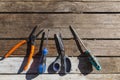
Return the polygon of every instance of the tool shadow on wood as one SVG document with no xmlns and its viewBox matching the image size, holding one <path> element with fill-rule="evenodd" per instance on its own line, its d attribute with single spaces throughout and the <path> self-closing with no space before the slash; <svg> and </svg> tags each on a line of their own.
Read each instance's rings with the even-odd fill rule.
<svg viewBox="0 0 120 80">
<path fill-rule="evenodd" d="M 53 74 L 57 73 L 53 70 L 53 66 L 54 62 L 59 58 L 57 57 L 55 60 L 55 61 L 54 61 L 49 65 L 48 70 L 47 68 L 48 73 Z"/>
<path fill-rule="evenodd" d="M 33 61 L 29 69 L 26 73 L 26 80 L 31 80 L 35 78 L 39 75 L 38 69 L 40 61 L 39 62 L 40 57 L 36 59 L 33 58 Z M 39 52 L 38 53 L 33 57 L 37 57 Z M 33 74 L 34 72 L 34 75 L 31 75 L 29 74 Z"/>
<path fill-rule="evenodd" d="M 51 66 L 49 66 L 47 71 L 49 72 L 47 73 L 54 74 L 56 73 L 53 69 L 54 62 L 59 58 L 59 55 L 58 55 L 54 61 L 49 65 Z M 56 47 L 57 50 L 57 52 L 55 53 L 59 54 L 59 52 L 58 47 Z M 56 46 L 57 46 L 58 46 L 57 42 L 55 39 Z M 54 34 L 54 36 L 55 36 L 55 35 Z"/>
<path fill-rule="evenodd" d="M 78 67 L 80 71 L 83 75 L 86 75 L 92 72 L 93 70 L 91 63 L 90 63 L 88 58 L 84 57 L 84 58 L 82 57 L 86 55 L 82 54 L 78 57 L 79 61 Z"/>
<path fill-rule="evenodd" d="M 61 34 L 55 34 L 54 37 L 56 45 L 56 47 L 58 55 L 56 59 L 55 58 L 55 62 L 54 60 L 53 63 L 49 66 L 48 71 L 48 73 L 57 73 L 61 76 L 67 75 L 65 74 L 68 73 L 71 71 L 71 62 L 68 57 L 65 56 L 65 53 L 63 44 Z"/>
<path fill-rule="evenodd" d="M 43 61 L 42 60 L 43 56 L 42 58 L 42 49 L 44 41 L 44 36 L 43 34 L 42 39 L 40 45 L 40 47 L 38 53 L 35 53 L 37 54 L 33 57 L 39 57 L 36 59 L 33 58 L 33 61 L 29 69 L 26 74 L 26 80 L 31 80 L 38 76 L 39 74 L 39 69 L 38 71 L 39 66 Z M 34 72 L 36 74 L 32 75 L 28 75 Z"/>
<path fill-rule="evenodd" d="M 55 74 L 56 73 L 53 69 L 53 65 L 55 61 L 60 57 L 58 56 L 49 66 L 47 70 L 49 74 Z M 65 76 L 66 74 L 64 70 L 65 69 L 60 68 L 62 69 L 58 72 L 57 73 L 61 76 Z M 71 65 L 69 61 L 68 62 L 67 60 L 66 65 L 71 67 Z M 69 70 L 69 72 L 70 72 L 70 71 Z"/>
<path fill-rule="evenodd" d="M 37 55 L 34 55 L 33 62 L 32 63 L 29 69 L 26 73 L 26 80 L 31 80 L 35 78 L 39 75 L 38 68 L 41 61 L 40 62 L 41 54 L 40 55 L 41 51 L 37 51 L 39 52 L 35 54 Z M 34 75 L 28 75 L 31 74 L 34 73 Z M 34 59 L 34 58 L 38 57 L 37 59 Z M 39 54 L 39 57 L 38 56 Z"/>
<path fill-rule="evenodd" d="M 31 43 L 27 42 L 27 47 L 26 54 L 20 67 L 17 73 L 20 74 L 24 69 L 24 67 L 27 62 L 27 58 L 25 57 L 28 57 L 31 49 L 30 44 Z"/>
<path fill-rule="evenodd" d="M 85 55 L 83 50 L 81 46 L 77 40 L 75 39 L 76 44 L 80 52 L 81 53 L 78 57 L 79 62 L 78 67 L 80 71 L 83 75 L 86 75 L 92 72 L 93 70 L 92 65 L 89 61 L 88 57 Z"/>
<path fill-rule="evenodd" d="M 18 74 L 20 74 L 24 69 L 25 64 L 27 64 L 27 60 L 26 56 L 27 58 L 30 54 L 31 48 L 31 44 L 30 40 L 27 42 L 27 45 L 26 54 L 23 60 L 23 62 L 20 67 L 18 71 Z M 30 34 L 29 37 L 29 39 L 32 39 L 30 38 L 33 33 L 34 33 L 35 29 L 35 27 Z"/>
<path fill-rule="evenodd" d="M 37 56 L 42 54 L 39 53 L 41 53 L 43 44 L 43 41 L 41 41 L 40 47 L 38 53 L 35 53 L 37 54 L 33 56 L 36 57 L 37 57 L 39 58 L 35 59 L 33 57 L 33 61 L 32 64 L 31 64 L 29 69 L 26 73 L 26 79 L 29 80 L 30 80 L 38 76 L 39 75 L 38 71 L 38 67 L 40 62 L 40 60 L 37 60 L 41 58 L 41 56 L 39 56 L 39 57 Z M 30 55 L 31 47 L 31 43 L 32 42 L 28 41 L 27 46 L 26 55 L 24 58 L 20 68 L 19 67 L 18 74 L 20 74 L 24 69 L 24 67 L 27 62 L 27 58 L 26 57 L 28 57 Z M 34 73 L 34 72 L 37 74 L 33 75 L 28 75 L 32 73 L 32 72 Z M 31 33 L 32 34 L 34 31 L 31 32 Z"/>
</svg>

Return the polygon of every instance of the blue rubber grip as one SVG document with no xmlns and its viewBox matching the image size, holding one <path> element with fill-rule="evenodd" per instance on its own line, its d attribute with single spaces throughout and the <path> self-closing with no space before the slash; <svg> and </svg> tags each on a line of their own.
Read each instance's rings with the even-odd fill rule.
<svg viewBox="0 0 120 80">
<path fill-rule="evenodd" d="M 38 69 L 39 73 L 40 74 L 44 73 L 46 69 L 46 64 L 40 64 Z"/>
<path fill-rule="evenodd" d="M 46 56 L 48 54 L 48 50 L 49 49 L 45 48 L 42 50 L 42 54 Z"/>
</svg>

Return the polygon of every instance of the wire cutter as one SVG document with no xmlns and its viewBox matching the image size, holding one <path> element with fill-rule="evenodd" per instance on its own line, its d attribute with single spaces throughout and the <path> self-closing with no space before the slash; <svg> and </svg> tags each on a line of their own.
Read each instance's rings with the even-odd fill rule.
<svg viewBox="0 0 120 80">
<path fill-rule="evenodd" d="M 69 27 L 72 33 L 75 38 L 79 43 L 80 44 L 81 43 L 85 50 L 84 52 L 86 56 L 87 55 L 88 58 L 90 62 L 97 70 L 101 70 L 101 66 L 98 61 L 96 57 L 89 51 L 91 50 L 88 50 L 86 46 L 84 44 L 81 39 L 78 35 L 74 28 L 70 26 L 71 27 Z"/>
<path fill-rule="evenodd" d="M 53 64 L 53 70 L 56 72 L 62 72 L 66 74 L 66 73 L 70 72 L 71 68 L 71 62 L 69 58 L 65 55 L 65 51 L 62 39 L 61 34 L 55 34 L 54 38 L 55 36 L 56 46 L 58 50 L 59 55 L 55 62 Z"/>
<path fill-rule="evenodd" d="M 23 40 L 18 43 L 13 47 L 5 54 L 4 58 L 6 58 L 12 54 L 15 50 L 21 46 L 26 43 L 29 43 L 30 45 L 30 51 L 29 56 L 27 62 L 28 63 L 24 66 L 24 70 L 27 70 L 29 66 L 33 56 L 35 48 L 35 41 L 37 37 L 38 37 L 41 32 L 43 32 L 43 28 L 42 31 L 41 29 L 39 33 L 35 35 L 36 34 L 34 34 L 37 27 L 38 26 L 34 27 L 30 35 L 29 34 L 29 38 L 27 40 Z"/>
</svg>

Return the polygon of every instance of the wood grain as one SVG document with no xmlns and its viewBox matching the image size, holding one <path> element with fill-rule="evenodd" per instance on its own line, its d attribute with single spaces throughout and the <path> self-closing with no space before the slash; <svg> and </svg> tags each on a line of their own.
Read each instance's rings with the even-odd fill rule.
<svg viewBox="0 0 120 80">
<path fill-rule="evenodd" d="M 34 58 L 28 71 L 24 71 L 22 72 L 23 67 L 26 63 L 27 57 L 23 58 L 26 54 L 26 51 L 27 45 L 23 45 L 18 49 L 11 55 L 13 57 L 9 57 L 3 60 L 0 60 L 0 80 L 37 80 L 41 79 L 46 80 L 97 80 L 119 80 L 120 78 L 120 45 L 119 47 L 120 40 L 119 42 L 120 36 L 119 32 L 120 30 L 120 18 L 119 20 L 120 14 L 120 0 L 21 0 L 0 0 L 0 53 L 1 59 L 4 54 L 8 52 L 8 50 L 21 40 L 23 39 L 27 39 L 31 31 L 35 25 L 39 25 L 38 32 L 41 28 L 45 28 L 45 32 L 48 28 L 51 29 L 49 37 L 50 38 L 48 47 L 49 51 L 49 53 L 47 56 L 47 69 L 45 73 L 46 74 L 39 75 L 37 71 L 38 69 L 40 53 L 38 53 L 40 42 L 41 34 L 38 38 L 36 42 L 36 46 L 35 51 Z M 54 40 L 53 39 L 54 34 L 59 32 L 59 30 L 62 34 L 64 39 L 65 51 L 66 55 L 68 55 L 72 63 L 72 68 L 71 72 L 66 75 L 62 76 L 60 74 L 52 72 L 50 66 L 50 65 L 55 59 L 57 55 L 57 52 Z M 85 44 L 97 58 L 99 61 L 102 67 L 102 71 L 97 71 L 94 67 L 90 65 L 87 58 L 82 55 L 81 54 L 78 49 L 71 33 L 69 29 L 69 25 L 72 25 L 77 31 L 79 35 L 82 39 L 84 38 L 83 42 L 85 43 Z M 84 40 L 86 39 L 92 39 L 90 40 Z"/>
<path fill-rule="evenodd" d="M 89 12 L 120 12 L 120 2 L 101 2 L 103 1 L 97 2 L 98 1 L 94 2 L 83 2 L 85 1 L 81 2 L 65 1 L 61 0 L 63 1 L 45 1 L 37 2 L 39 1 L 35 2 L 32 1 L 28 2 L 14 2 L 16 1 L 12 2 L 0 2 L 0 12 L 25 12 L 23 13 L 28 12 L 70 12 L 74 13 L 72 12 L 76 13 Z"/>
<path fill-rule="evenodd" d="M 54 34 L 59 32 L 60 31 L 64 34 L 63 37 L 64 38 L 71 38 L 72 36 L 70 31 L 68 27 L 71 25 L 77 29 L 78 33 L 81 37 L 82 38 L 120 38 L 120 34 L 118 33 L 120 30 L 120 25 L 119 27 L 120 22 L 120 18 L 119 20 L 120 15 L 118 14 L 100 14 L 102 15 L 96 14 L 0 14 L 0 38 L 27 38 L 35 25 L 39 25 L 40 27 L 39 26 L 38 30 L 42 28 L 49 28 L 51 29 L 49 38 L 50 37 L 53 37 Z"/>
<path fill-rule="evenodd" d="M 97 57 L 97 58 L 99 61 L 102 67 L 102 70 L 100 71 L 95 70 L 95 68 L 91 66 L 86 57 L 78 57 L 80 58 L 74 57 L 69 57 L 71 61 L 72 68 L 70 73 L 73 74 L 80 74 L 78 73 L 86 74 L 90 74 L 88 73 L 95 74 L 100 74 L 98 73 L 105 74 L 111 74 L 120 73 L 120 62 L 119 64 L 120 58 L 118 57 Z M 0 73 L 3 74 L 14 74 L 19 73 L 19 70 L 21 67 L 22 69 L 25 64 L 21 66 L 21 65 L 23 62 L 23 58 L 21 57 L 22 58 L 18 57 L 11 57 L 0 61 Z M 30 69 L 29 67 L 28 71 L 24 71 L 21 73 L 29 73 L 34 74 L 32 73 L 37 73 L 38 69 L 39 61 L 41 59 L 37 58 L 34 58 L 34 59 L 31 64 Z M 51 70 L 53 69 L 49 66 L 53 63 L 51 62 L 54 62 L 56 57 L 47 57 L 47 69 L 45 73 L 55 73 Z"/>
<path fill-rule="evenodd" d="M 19 75 L 0 75 L 1 79 L 2 80 L 12 80 L 14 78 L 16 80 L 21 80 L 19 79 L 23 80 L 27 80 L 25 79 L 29 80 L 27 79 L 38 80 L 40 79 L 47 80 L 49 79 L 50 80 L 56 79 L 54 80 L 102 80 L 100 79 L 105 80 L 119 80 L 120 76 L 119 74 L 90 74 L 86 76 L 79 74 L 73 74 L 75 75 L 71 74 L 68 74 L 64 76 L 62 76 L 62 77 L 57 74 L 53 74 L 43 75 L 35 75 L 31 74 L 25 75 L 21 75 L 17 74 Z"/>
<path fill-rule="evenodd" d="M 120 1 L 120 0 L 21 0 L 23 1 L 19 0 L 0 0 L 2 2 L 47 2 L 45 1 L 54 2 L 58 2 L 56 1 L 60 2 L 58 1 L 67 2 L 65 1 L 72 2 L 88 2 L 86 1 L 91 2 L 113 2 Z"/>
<path fill-rule="evenodd" d="M 83 41 L 88 49 L 90 49 L 93 55 L 94 54 L 96 56 L 120 56 L 120 44 L 119 46 L 120 41 L 118 40 L 83 40 Z M 65 51 L 66 51 L 65 53 L 69 56 L 79 56 L 81 54 L 74 40 L 64 40 Z M 21 40 L 0 40 L 0 49 L 1 53 L 0 51 L 0 56 L 2 56 L 8 52 L 12 47 L 20 41 Z M 49 52 L 48 56 L 56 56 L 57 54 L 57 52 L 55 42 L 54 40 L 49 40 L 49 42 L 48 46 Z M 25 56 L 27 48 L 27 45 L 24 45 L 22 46 L 15 51 L 11 56 Z M 38 54 L 40 44 L 40 40 L 37 40 L 36 42 L 35 55 L 37 56 L 41 54 L 39 52 Z"/>
</svg>

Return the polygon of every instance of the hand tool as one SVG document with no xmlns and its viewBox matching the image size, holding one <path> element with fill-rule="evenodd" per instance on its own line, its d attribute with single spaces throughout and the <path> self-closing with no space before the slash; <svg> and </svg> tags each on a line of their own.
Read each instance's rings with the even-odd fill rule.
<svg viewBox="0 0 120 80">
<path fill-rule="evenodd" d="M 97 70 L 101 70 L 101 66 L 96 58 L 90 51 L 91 50 L 88 50 L 82 41 L 78 34 L 72 26 L 69 27 L 73 35 L 78 42 L 82 44 L 82 45 L 85 49 L 85 53 L 84 51 L 85 55 L 87 55 L 88 58 L 90 62 Z"/>
<path fill-rule="evenodd" d="M 41 74 L 45 72 L 46 68 L 46 56 L 48 53 L 48 49 L 47 48 L 48 44 L 48 40 L 49 30 L 48 31 L 46 39 L 46 42 L 42 51 L 41 57 L 40 60 L 41 62 L 38 68 L 39 73 Z M 45 31 L 43 34 L 43 38 L 44 40 Z"/>
<path fill-rule="evenodd" d="M 62 39 L 61 34 L 55 34 L 54 38 L 55 36 L 56 46 L 58 50 L 58 54 L 59 53 L 58 57 L 54 63 L 53 64 L 53 69 L 56 73 L 57 72 L 63 71 L 66 75 L 66 73 L 70 72 L 71 68 L 71 62 L 69 58 L 65 55 L 65 51 Z"/>
<path fill-rule="evenodd" d="M 38 26 L 34 27 L 34 28 L 29 36 L 30 37 L 26 40 L 23 40 L 18 43 L 8 51 L 9 52 L 5 54 L 4 58 L 6 58 L 12 54 L 15 50 L 24 44 L 28 42 L 30 45 L 30 53 L 28 58 L 27 63 L 24 68 L 24 70 L 27 70 L 32 59 L 34 53 L 35 47 L 35 41 L 37 37 L 38 37 L 41 32 L 43 32 L 43 29 L 39 31 L 39 33 L 35 35 L 36 34 L 34 34 L 37 27 Z"/>
</svg>

